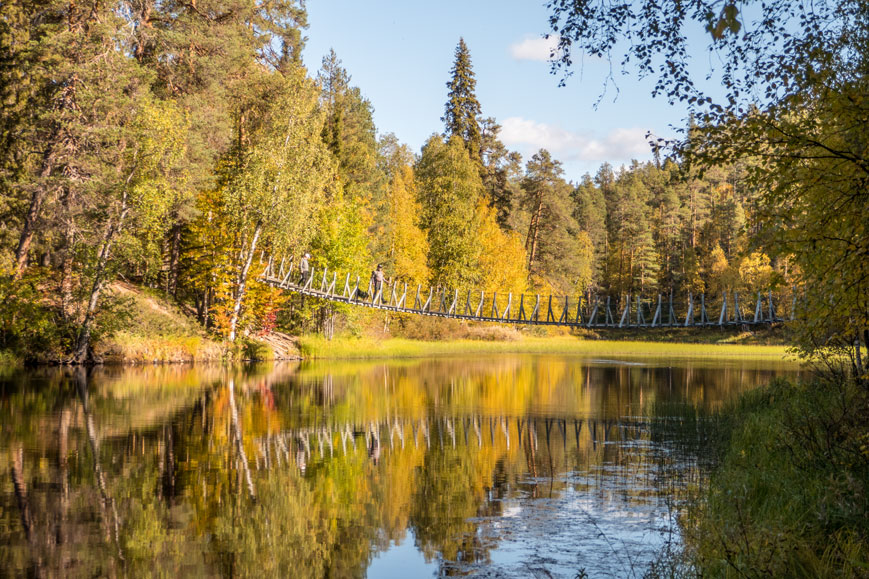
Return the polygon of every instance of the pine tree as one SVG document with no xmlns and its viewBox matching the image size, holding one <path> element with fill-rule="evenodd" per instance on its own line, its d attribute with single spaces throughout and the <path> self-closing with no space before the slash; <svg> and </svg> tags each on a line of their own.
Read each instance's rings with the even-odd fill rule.
<svg viewBox="0 0 869 579">
<path fill-rule="evenodd" d="M 573 206 L 571 200 L 571 186 L 566 183 L 561 176 L 563 172 L 560 161 L 552 159 L 548 151 L 540 150 L 527 163 L 525 177 L 522 182 L 523 204 L 530 215 L 525 245 L 529 276 L 535 281 L 545 280 L 550 287 L 566 294 L 585 290 L 590 280 L 594 259 L 592 242 L 586 232 L 581 231 L 573 216 Z"/>
<path fill-rule="evenodd" d="M 590 175 L 586 174 L 573 192 L 574 208 L 573 216 L 581 230 L 587 233 L 593 246 L 594 252 L 594 260 L 592 278 L 593 283 L 598 286 L 602 283 L 606 258 L 606 243 L 607 239 L 606 222 L 606 204 L 601 189 L 596 186 Z"/>
<path fill-rule="evenodd" d="M 482 142 L 481 157 L 482 169 L 481 173 L 489 204 L 495 209 L 498 223 L 503 229 L 507 229 L 510 217 L 519 194 L 519 182 L 521 178 L 521 154 L 509 151 L 497 137 L 502 127 L 492 118 L 488 118 L 482 121 Z"/>
<path fill-rule="evenodd" d="M 461 37 L 456 48 L 454 65 L 451 71 L 452 78 L 446 85 L 449 90 L 444 115 L 441 120 L 445 123 L 445 129 L 444 136 L 448 139 L 452 137 L 458 137 L 463 141 L 472 159 L 479 161 L 481 156 L 482 136 L 479 119 L 481 112 L 481 107 L 475 94 L 476 82 L 471 63 L 470 54 L 467 46 Z"/>
<path fill-rule="evenodd" d="M 323 140 L 332 152 L 338 162 L 340 178 L 348 198 L 368 203 L 382 178 L 377 169 L 377 149 L 376 134 L 371 103 L 363 97 L 359 88 L 350 86 L 351 78 L 333 49 L 323 59 L 318 78 L 322 88 L 321 101 L 326 117 L 322 133 Z"/>
</svg>

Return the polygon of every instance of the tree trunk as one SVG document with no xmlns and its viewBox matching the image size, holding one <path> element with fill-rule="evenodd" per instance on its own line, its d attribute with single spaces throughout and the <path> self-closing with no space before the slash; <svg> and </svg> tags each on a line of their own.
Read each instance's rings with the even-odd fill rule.
<svg viewBox="0 0 869 579">
<path fill-rule="evenodd" d="M 529 232 L 526 244 L 526 250 L 529 244 L 528 242 L 530 239 L 530 245 L 528 269 L 529 273 L 531 272 L 533 262 L 536 256 L 537 245 L 538 243 L 539 223 L 542 212 L 542 195 L 538 200 L 534 215 L 529 226 Z"/>
<path fill-rule="evenodd" d="M 122 198 L 121 211 L 116 224 L 109 222 L 104 233 L 102 243 L 94 273 L 94 279 L 88 304 L 78 337 L 72 361 L 79 364 L 84 363 L 87 359 L 90 347 L 91 327 L 99 298 L 104 287 L 106 267 L 115 236 L 122 230 L 128 210 L 127 203 L 127 193 L 125 189 Z"/>
<path fill-rule="evenodd" d="M 73 261 L 74 251 L 75 231 L 72 217 L 69 210 L 69 199 L 70 193 L 67 189 L 63 195 L 61 204 L 63 208 L 64 219 L 66 220 L 64 231 L 64 247 L 62 251 L 60 295 L 61 295 L 61 310 L 64 318 L 69 319 L 74 315 L 73 301 Z"/>
<path fill-rule="evenodd" d="M 15 262 L 14 278 L 19 280 L 27 266 L 30 248 L 36 228 L 36 223 L 40 216 L 42 205 L 48 193 L 44 182 L 51 174 L 54 164 L 54 142 L 58 136 L 58 132 L 55 128 L 49 137 L 50 141 L 47 149 L 43 155 L 42 164 L 40 172 L 40 180 L 32 193 L 29 208 L 24 220 L 16 251 Z"/>
<path fill-rule="evenodd" d="M 234 342 L 237 336 L 237 328 L 238 320 L 243 299 L 245 295 L 247 276 L 253 260 L 259 237 L 261 233 L 263 225 L 261 218 L 257 223 L 246 257 L 243 257 L 243 264 L 239 273 L 237 281 L 237 290 L 234 302 L 232 314 L 230 320 L 230 328 L 229 341 Z M 242 256 L 244 256 L 244 250 L 242 250 Z"/>
<path fill-rule="evenodd" d="M 256 491 L 251 476 L 250 469 L 243 442 L 243 436 L 236 403 L 235 398 L 234 379 L 230 377 L 228 385 L 229 402 L 232 431 L 239 462 L 241 467 L 239 475 L 243 472 L 248 489 L 248 492 L 251 499 L 256 499 Z"/>
<path fill-rule="evenodd" d="M 101 516 L 107 541 L 114 541 L 117 551 L 118 560 L 124 561 L 124 557 L 121 549 L 120 536 L 120 521 L 115 500 L 109 493 L 100 459 L 100 442 L 89 405 L 88 380 L 85 368 L 77 368 L 75 372 L 75 381 L 82 404 L 85 431 L 93 458 L 92 467 L 93 474 L 99 491 Z"/>
<path fill-rule="evenodd" d="M 172 227 L 170 234 L 170 245 L 169 268 L 167 278 L 167 292 L 175 297 L 177 289 L 178 267 L 180 258 L 181 236 L 181 226 L 177 224 Z"/>
</svg>

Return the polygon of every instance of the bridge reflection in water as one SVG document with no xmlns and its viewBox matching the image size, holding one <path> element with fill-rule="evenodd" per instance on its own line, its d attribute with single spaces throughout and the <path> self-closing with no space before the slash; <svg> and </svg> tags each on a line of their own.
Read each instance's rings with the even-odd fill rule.
<svg viewBox="0 0 869 579">
<path fill-rule="evenodd" d="M 364 290 L 359 277 L 347 273 L 340 287 L 340 275 L 325 268 L 320 273 L 313 267 L 305 279 L 301 279 L 292 262 L 284 259 L 278 261 L 261 253 L 260 264 L 265 268 L 257 280 L 273 287 L 324 300 L 401 313 L 476 321 L 529 325 L 547 325 L 594 328 L 713 327 L 767 325 L 796 319 L 797 295 L 794 289 L 773 293 L 772 289 L 754 292 L 747 297 L 735 291 L 724 292 L 719 296 L 694 295 L 690 292 L 677 300 L 671 292 L 667 297 L 660 293 L 655 296 L 627 295 L 612 296 L 587 294 L 578 297 L 531 294 L 491 293 L 469 289 L 430 287 L 427 292 L 419 284 L 414 294 L 408 295 L 408 284 L 391 281 L 376 291 L 371 281 Z M 786 313 L 782 304 L 789 306 Z"/>
<path fill-rule="evenodd" d="M 333 458 L 337 452 L 346 457 L 349 448 L 354 452 L 360 444 L 373 455 L 397 448 L 404 449 L 406 444 L 418 449 L 421 444 L 430 449 L 433 443 L 437 446 L 475 445 L 480 448 L 487 443 L 494 447 L 500 441 L 508 451 L 512 444 L 527 445 L 537 450 L 542 437 L 549 448 L 559 440 L 565 452 L 569 446 L 569 437 L 577 449 L 582 447 L 581 440 L 596 451 L 599 444 L 637 442 L 649 442 L 650 420 L 604 420 L 471 415 L 463 417 L 433 417 L 429 419 L 408 420 L 399 418 L 371 421 L 361 424 L 346 423 L 326 426 L 291 429 L 259 437 L 255 440 L 257 469 L 294 462 L 302 468 L 313 459 Z M 668 419 L 659 419 L 662 427 Z"/>
</svg>

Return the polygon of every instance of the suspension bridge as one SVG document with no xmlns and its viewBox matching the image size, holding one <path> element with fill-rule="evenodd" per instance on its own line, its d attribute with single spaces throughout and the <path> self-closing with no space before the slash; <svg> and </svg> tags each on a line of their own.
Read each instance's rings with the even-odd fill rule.
<svg viewBox="0 0 869 579">
<path fill-rule="evenodd" d="M 267 258 L 262 254 L 259 261 L 264 268 L 257 281 L 280 289 L 333 302 L 394 312 L 481 322 L 490 322 L 519 325 L 543 325 L 593 329 L 622 328 L 755 326 L 773 324 L 795 319 L 796 294 L 792 294 L 790 307 L 786 318 L 779 307 L 784 298 L 774 295 L 772 290 L 756 292 L 746 298 L 737 292 L 726 292 L 709 300 L 705 294 L 694 296 L 689 292 L 686 298 L 675 303 L 672 293 L 665 299 L 663 293 L 653 297 L 628 295 L 615 297 L 589 294 L 578 297 L 531 294 L 519 294 L 477 291 L 417 286 L 415 291 L 406 284 L 394 281 L 382 284 L 375 292 L 373 280 L 360 287 L 360 277 L 312 267 L 304 279 L 290 261 Z"/>
</svg>

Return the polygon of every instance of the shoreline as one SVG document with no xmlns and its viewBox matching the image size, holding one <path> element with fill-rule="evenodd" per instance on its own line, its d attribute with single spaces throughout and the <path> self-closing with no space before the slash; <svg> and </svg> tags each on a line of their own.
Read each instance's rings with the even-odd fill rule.
<svg viewBox="0 0 869 579">
<path fill-rule="evenodd" d="M 489 341 L 471 340 L 429 341 L 394 338 L 379 340 L 364 338 L 337 338 L 330 342 L 316 336 L 304 336 L 299 338 L 299 348 L 304 360 L 360 360 L 414 358 L 452 356 L 479 354 L 582 354 L 594 356 L 614 356 L 642 358 L 745 360 L 774 361 L 784 363 L 800 364 L 798 358 L 789 352 L 791 347 L 780 345 L 706 344 L 671 342 L 604 340 L 591 340 L 572 337 L 526 337 L 513 341 Z"/>
<path fill-rule="evenodd" d="M 586 339 L 572 336 L 553 336 L 545 337 L 525 336 L 515 340 L 484 340 L 462 339 L 437 341 L 402 338 L 336 338 L 330 341 L 315 335 L 297 337 L 298 355 L 275 355 L 274 349 L 258 349 L 263 356 L 237 357 L 215 356 L 213 350 L 200 357 L 192 353 L 182 357 L 174 356 L 153 359 L 108 357 L 94 366 L 137 367 L 168 365 L 244 363 L 313 360 L 381 360 L 438 357 L 458 357 L 471 355 L 534 354 L 605 356 L 683 360 L 700 360 L 763 361 L 799 365 L 800 361 L 786 345 L 707 343 Z M 26 367 L 23 361 L 5 352 L 0 352 L 0 368 L 7 369 Z M 32 367 L 65 366 L 57 363 L 38 363 Z"/>
</svg>

